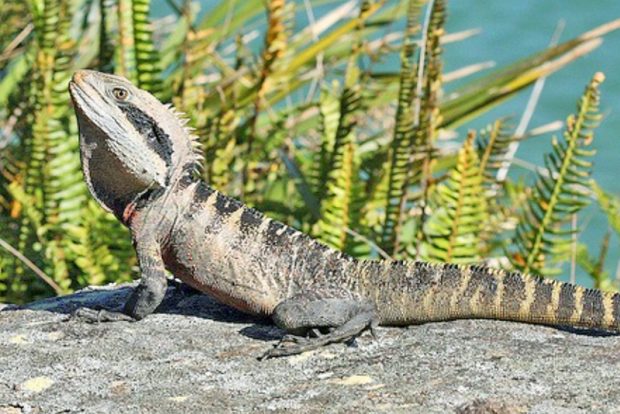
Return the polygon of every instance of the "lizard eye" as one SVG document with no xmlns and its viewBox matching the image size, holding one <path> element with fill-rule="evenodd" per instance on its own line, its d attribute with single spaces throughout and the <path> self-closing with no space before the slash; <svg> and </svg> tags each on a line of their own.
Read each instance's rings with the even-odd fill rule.
<svg viewBox="0 0 620 414">
<path fill-rule="evenodd" d="M 117 87 L 112 90 L 112 93 L 115 99 L 122 102 L 127 100 L 129 96 L 129 92 L 125 88 Z"/>
</svg>

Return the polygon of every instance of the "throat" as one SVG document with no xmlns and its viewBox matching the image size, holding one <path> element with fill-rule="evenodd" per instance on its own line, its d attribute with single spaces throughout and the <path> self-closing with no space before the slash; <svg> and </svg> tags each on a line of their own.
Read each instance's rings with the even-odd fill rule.
<svg viewBox="0 0 620 414">
<path fill-rule="evenodd" d="M 117 216 L 122 223 L 128 227 L 130 227 L 133 219 L 139 211 L 147 207 L 163 196 L 165 192 L 166 188 L 159 188 L 155 189 L 148 189 L 137 195 L 130 201 L 124 204 L 124 206 Z"/>
<path fill-rule="evenodd" d="M 196 166 L 194 162 L 188 162 L 175 175 L 174 171 L 169 186 L 149 189 L 143 191 L 135 195 L 127 201 L 120 204 L 122 207 L 118 210 L 114 212 L 118 219 L 125 225 L 129 227 L 132 220 L 139 211 L 153 204 L 167 193 L 172 192 L 182 191 L 186 189 L 191 185 L 196 183 L 200 180 L 195 177 Z"/>
</svg>

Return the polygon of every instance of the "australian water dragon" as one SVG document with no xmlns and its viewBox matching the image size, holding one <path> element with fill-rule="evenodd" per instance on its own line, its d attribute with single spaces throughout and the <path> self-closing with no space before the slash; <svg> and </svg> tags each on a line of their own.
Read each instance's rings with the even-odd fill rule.
<svg viewBox="0 0 620 414">
<path fill-rule="evenodd" d="M 620 331 L 620 295 L 528 275 L 483 267 L 400 261 L 358 260 L 326 246 L 289 226 L 273 220 L 212 188 L 194 175 L 201 158 L 200 151 L 184 119 L 170 106 L 164 105 L 151 95 L 118 76 L 85 70 L 76 72 L 69 86 L 79 124 L 81 157 L 84 176 L 92 195 L 130 229 L 141 269 L 141 281 L 125 305 L 123 313 L 82 309 L 82 317 L 105 321 L 141 319 L 153 312 L 163 299 L 166 288 L 166 269 L 187 284 L 247 313 L 270 316 L 276 324 L 292 334 L 267 353 L 268 357 L 295 354 L 331 343 L 348 341 L 367 329 L 379 325 L 406 325 L 464 318 L 486 318 L 552 325 L 568 325 L 616 331 Z"/>
</svg>

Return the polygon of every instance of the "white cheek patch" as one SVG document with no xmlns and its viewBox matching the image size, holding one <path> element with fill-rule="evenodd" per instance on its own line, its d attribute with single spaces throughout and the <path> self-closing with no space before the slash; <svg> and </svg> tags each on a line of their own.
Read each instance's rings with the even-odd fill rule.
<svg viewBox="0 0 620 414">
<path fill-rule="evenodd" d="M 145 188 L 150 187 L 164 187 L 166 184 L 166 177 L 168 172 L 168 168 L 164 160 L 150 148 L 144 139 L 126 119 L 124 114 L 118 109 L 116 117 L 105 114 L 99 119 L 94 119 L 95 123 L 104 124 L 105 127 L 99 126 L 100 129 L 107 131 L 103 140 L 96 142 L 90 145 L 102 145 L 119 161 L 126 173 L 129 173 L 133 179 L 142 184 Z"/>
<path fill-rule="evenodd" d="M 138 180 L 148 187 L 164 187 L 166 184 L 166 177 L 168 169 L 165 163 L 144 141 L 139 135 L 134 133 L 132 137 L 126 137 L 125 139 L 115 140 L 110 139 L 106 140 L 106 144 L 112 153 L 118 158 L 128 171 Z"/>
</svg>

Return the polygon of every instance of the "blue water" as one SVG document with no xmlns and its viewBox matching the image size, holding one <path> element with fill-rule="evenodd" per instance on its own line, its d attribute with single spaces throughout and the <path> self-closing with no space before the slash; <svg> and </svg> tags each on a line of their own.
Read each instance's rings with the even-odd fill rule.
<svg viewBox="0 0 620 414">
<path fill-rule="evenodd" d="M 592 2 L 573 0 L 549 0 L 491 1 L 483 2 L 470 0 L 450 1 L 447 29 L 452 32 L 474 27 L 481 28 L 483 33 L 462 43 L 446 45 L 445 62 L 448 71 L 465 65 L 487 60 L 494 60 L 500 66 L 535 52 L 548 44 L 558 23 L 563 20 L 565 25 L 561 40 L 569 39 L 605 22 L 620 18 L 620 0 L 599 0 Z M 596 71 L 605 72 L 606 80 L 602 87 L 602 110 L 606 117 L 596 133 L 593 145 L 598 151 L 595 157 L 594 177 L 605 190 L 620 196 L 620 30 L 607 35 L 601 47 L 548 78 L 530 126 L 538 126 L 557 119 L 564 120 L 567 115 L 575 110 L 576 102 L 584 87 Z M 608 227 L 606 218 L 594 208 L 590 208 L 579 215 L 579 224 L 585 228 L 579 240 L 587 244 L 592 254 L 598 254 L 602 238 Z M 541 165 L 543 153 L 550 150 L 550 136 L 533 139 L 523 144 L 517 154 L 518 158 Z M 491 119 L 504 115 L 521 115 L 529 95 L 528 91 L 495 110 L 472 126 L 479 126 Z M 620 243 L 614 234 L 605 268 L 614 276 L 620 259 Z M 589 285 L 590 281 L 578 271 L 577 281 Z M 520 173 L 525 172 L 516 167 L 515 172 Z"/>
<path fill-rule="evenodd" d="M 563 21 L 565 26 L 560 41 L 574 37 L 601 24 L 620 17 L 620 0 L 597 0 L 593 2 L 578 0 L 545 0 L 489 1 L 460 0 L 449 2 L 447 29 L 449 33 L 479 27 L 483 33 L 464 41 L 446 45 L 444 55 L 446 72 L 474 63 L 493 60 L 499 67 L 529 55 L 547 46 L 559 22 Z M 602 110 L 605 114 L 605 120 L 597 131 L 594 143 L 596 149 L 594 177 L 605 190 L 620 196 L 620 31 L 607 35 L 601 47 L 548 78 L 530 126 L 535 127 L 557 120 L 564 120 L 567 115 L 575 111 L 576 102 L 588 81 L 596 71 L 605 72 L 606 80 L 602 87 Z M 579 216 L 579 223 L 584 229 L 579 240 L 588 244 L 591 254 L 598 254 L 601 240 L 608 227 L 606 218 L 592 206 Z M 529 94 L 529 90 L 467 126 L 463 128 L 478 128 L 499 117 L 507 115 L 514 116 L 517 122 L 526 104 Z M 544 136 L 527 141 L 520 148 L 516 157 L 541 166 L 543 153 L 549 151 L 551 136 Z M 614 275 L 620 259 L 620 245 L 616 233 L 613 237 L 605 268 Z M 336 1 L 326 5 L 324 0 L 318 5 L 312 1 L 316 18 L 345 2 Z M 303 12 L 303 0 L 296 0 L 298 9 L 297 24 L 305 24 L 306 18 Z M 397 57 L 386 60 L 381 69 L 398 70 Z M 213 7 L 217 2 L 213 0 L 201 0 L 203 12 Z M 167 13 L 165 3 L 156 1 L 160 5 L 154 14 L 160 16 Z M 587 285 L 591 284 L 587 277 L 578 272 L 577 281 Z M 513 167 L 513 175 L 530 173 L 518 167 Z M 255 47 L 260 47 L 263 39 L 257 39 Z M 257 21 L 250 29 L 256 29 Z M 391 28 L 402 27 L 402 23 Z"/>
</svg>

